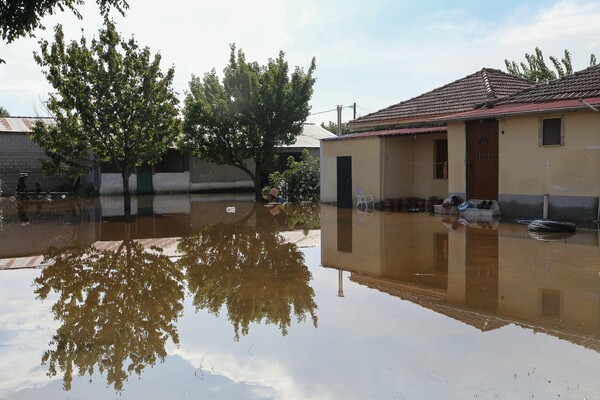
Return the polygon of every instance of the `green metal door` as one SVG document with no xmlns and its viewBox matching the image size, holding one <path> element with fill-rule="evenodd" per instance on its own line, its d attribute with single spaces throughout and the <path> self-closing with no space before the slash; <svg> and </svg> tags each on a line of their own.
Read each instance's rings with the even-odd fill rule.
<svg viewBox="0 0 600 400">
<path fill-rule="evenodd" d="M 137 189 L 136 194 L 153 194 L 152 167 L 150 166 L 143 166 L 138 169 L 137 174 Z"/>
<path fill-rule="evenodd" d="M 341 156 L 337 158 L 337 206 L 343 208 L 352 208 L 353 204 L 352 201 L 352 160 L 350 156 Z"/>
</svg>

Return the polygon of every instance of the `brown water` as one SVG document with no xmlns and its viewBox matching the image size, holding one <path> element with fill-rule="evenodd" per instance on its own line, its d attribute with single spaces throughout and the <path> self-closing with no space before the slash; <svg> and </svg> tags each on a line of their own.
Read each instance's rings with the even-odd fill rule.
<svg viewBox="0 0 600 400">
<path fill-rule="evenodd" d="M 269 208 L 246 201 L 245 197 L 167 196 L 135 199 L 131 221 L 125 223 L 119 198 L 103 198 L 101 202 L 47 201 L 21 203 L 4 199 L 0 203 L 0 399 L 498 399 L 600 399 L 600 254 L 597 231 L 581 230 L 570 236 L 531 236 L 521 224 L 448 220 L 425 214 L 365 213 L 326 206 L 304 205 Z"/>
</svg>

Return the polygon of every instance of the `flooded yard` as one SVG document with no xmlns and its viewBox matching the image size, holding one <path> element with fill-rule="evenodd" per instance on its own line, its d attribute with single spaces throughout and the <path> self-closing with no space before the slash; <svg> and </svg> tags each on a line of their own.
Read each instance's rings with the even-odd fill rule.
<svg viewBox="0 0 600 400">
<path fill-rule="evenodd" d="M 323 205 L 288 205 L 270 208 L 237 196 L 184 196 L 137 197 L 130 222 L 124 222 L 120 198 L 20 202 L 0 199 L 0 399 L 544 399 L 600 399 L 600 257 L 597 230 L 581 230 L 568 236 L 529 235 L 524 225 L 498 221 L 472 222 L 420 213 L 362 212 Z"/>
</svg>

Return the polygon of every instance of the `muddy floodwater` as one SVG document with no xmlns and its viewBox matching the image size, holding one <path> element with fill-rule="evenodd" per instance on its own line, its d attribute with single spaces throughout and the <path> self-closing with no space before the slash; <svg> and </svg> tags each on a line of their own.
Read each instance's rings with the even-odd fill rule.
<svg viewBox="0 0 600 400">
<path fill-rule="evenodd" d="M 95 200 L 0 200 L 0 399 L 536 399 L 600 399 L 600 253 L 597 231 L 581 229 L 570 235 L 529 234 L 525 226 L 507 221 L 469 221 L 420 213 L 365 212 L 309 204 L 268 207 L 254 204 L 246 195 L 134 197 L 131 216 L 126 222 L 120 197 Z"/>
</svg>

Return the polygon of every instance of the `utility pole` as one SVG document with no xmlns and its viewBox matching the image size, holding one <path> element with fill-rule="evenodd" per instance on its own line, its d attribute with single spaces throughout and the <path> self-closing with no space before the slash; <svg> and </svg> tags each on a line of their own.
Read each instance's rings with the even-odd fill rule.
<svg viewBox="0 0 600 400">
<path fill-rule="evenodd" d="M 353 119 L 356 119 L 356 102 L 354 102 L 353 105 Z"/>
<path fill-rule="evenodd" d="M 340 136 L 342 135 L 342 112 L 343 106 L 341 105 L 337 105 L 337 135 Z"/>
<path fill-rule="evenodd" d="M 343 282 L 343 272 L 342 270 L 338 270 L 338 297 L 344 297 Z"/>
</svg>

